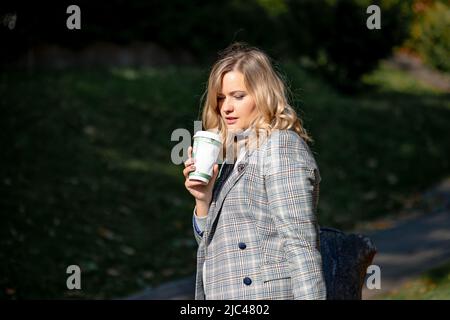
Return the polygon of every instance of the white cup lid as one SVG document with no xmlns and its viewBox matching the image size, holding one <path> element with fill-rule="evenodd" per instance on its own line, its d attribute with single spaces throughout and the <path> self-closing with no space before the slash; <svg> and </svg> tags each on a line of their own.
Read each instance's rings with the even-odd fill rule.
<svg viewBox="0 0 450 320">
<path fill-rule="evenodd" d="M 194 138 L 199 137 L 203 137 L 213 139 L 219 142 L 220 143 L 222 143 L 220 135 L 212 132 L 206 131 L 197 131 L 194 136 Z"/>
</svg>

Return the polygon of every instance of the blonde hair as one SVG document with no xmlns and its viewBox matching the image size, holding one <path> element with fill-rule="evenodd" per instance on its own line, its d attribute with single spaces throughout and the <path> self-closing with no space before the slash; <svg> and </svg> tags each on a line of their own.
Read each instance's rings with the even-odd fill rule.
<svg viewBox="0 0 450 320">
<path fill-rule="evenodd" d="M 307 142 L 313 143 L 314 141 L 303 127 L 301 119 L 297 115 L 293 107 L 288 104 L 288 89 L 282 79 L 282 76 L 274 70 L 269 56 L 259 49 L 250 46 L 245 43 L 239 42 L 235 42 L 219 53 L 219 57 L 212 67 L 210 73 L 206 90 L 202 96 L 203 107 L 202 122 L 204 130 L 215 131 L 221 135 L 224 141 L 228 141 L 229 137 L 226 124 L 220 113 L 217 101 L 217 95 L 220 91 L 223 77 L 227 72 L 234 71 L 238 71 L 243 74 L 245 85 L 254 99 L 258 111 L 258 115 L 252 123 L 258 137 L 260 131 L 263 130 L 267 137 L 274 130 L 290 129 L 296 132 Z M 224 143 L 224 152 L 226 152 L 226 143 Z"/>
</svg>

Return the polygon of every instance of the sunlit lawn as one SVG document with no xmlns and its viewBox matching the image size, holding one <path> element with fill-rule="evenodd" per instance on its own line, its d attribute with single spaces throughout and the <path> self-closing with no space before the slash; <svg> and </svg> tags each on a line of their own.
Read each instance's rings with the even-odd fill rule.
<svg viewBox="0 0 450 320">
<path fill-rule="evenodd" d="M 439 267 L 431 270 L 418 277 L 407 282 L 399 288 L 386 295 L 379 297 L 380 299 L 399 300 L 450 300 L 450 263 L 447 263 Z"/>
<path fill-rule="evenodd" d="M 1 223 L 0 254 L 0 297 L 21 298 L 107 298 L 124 297 L 147 286 L 192 274 L 195 269 L 196 244 L 191 229 L 193 199 L 183 187 L 182 167 L 171 164 L 170 153 L 176 142 L 171 141 L 171 132 L 178 127 L 193 131 L 193 121 L 199 117 L 199 100 L 207 79 L 207 69 L 185 68 L 160 69 L 122 69 L 78 71 L 10 72 L 0 74 L 1 137 L 0 202 Z M 312 147 L 322 175 L 319 215 L 321 224 L 346 229 L 358 222 L 398 211 L 409 198 L 450 173 L 450 134 L 450 110 L 448 97 L 395 71 L 382 69 L 365 80 L 377 87 L 354 97 L 343 96 L 312 75 L 304 72 L 293 64 L 282 65 L 294 92 L 294 100 L 306 125 L 316 142 Z M 80 265 L 82 272 L 82 291 L 66 290 L 66 267 L 73 264 Z M 392 88 L 389 83 L 397 83 L 403 78 L 409 85 Z"/>
</svg>

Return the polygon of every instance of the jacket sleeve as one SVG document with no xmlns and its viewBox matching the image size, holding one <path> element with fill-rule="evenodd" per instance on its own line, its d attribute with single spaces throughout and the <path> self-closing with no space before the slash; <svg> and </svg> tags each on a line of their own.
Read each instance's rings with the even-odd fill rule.
<svg viewBox="0 0 450 320">
<path fill-rule="evenodd" d="M 308 151 L 303 146 L 298 136 L 298 142 L 293 134 L 281 138 L 282 142 L 270 147 L 265 167 L 265 180 L 268 199 L 269 212 L 274 222 L 278 233 L 285 243 L 285 251 L 291 274 L 294 299 L 326 299 L 326 288 L 323 273 L 319 242 L 319 229 L 316 217 L 316 206 L 317 196 L 314 192 L 314 185 L 321 180 L 311 161 L 304 161 L 302 155 L 308 155 Z"/>
<path fill-rule="evenodd" d="M 202 240 L 203 233 L 206 227 L 206 222 L 207 216 L 202 217 L 198 217 L 196 214 L 196 207 L 194 207 L 192 223 L 193 223 L 193 229 L 195 238 L 197 242 L 197 244 L 200 244 L 201 238 Z"/>
</svg>

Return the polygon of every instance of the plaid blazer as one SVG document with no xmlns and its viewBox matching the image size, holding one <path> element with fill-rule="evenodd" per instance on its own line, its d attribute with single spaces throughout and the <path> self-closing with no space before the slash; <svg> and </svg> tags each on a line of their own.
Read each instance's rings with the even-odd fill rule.
<svg viewBox="0 0 450 320">
<path fill-rule="evenodd" d="M 247 151 L 242 159 L 232 167 L 229 174 L 221 175 L 215 184 L 206 222 L 206 227 L 201 236 L 194 230 L 194 234 L 198 244 L 195 295 L 196 300 L 259 299 L 326 299 L 326 290 L 323 273 L 319 241 L 319 228 L 316 215 L 319 193 L 320 174 L 316 162 L 308 145 L 298 134 L 290 130 L 279 130 L 274 132 L 256 149 Z M 203 262 L 206 268 L 205 281 L 203 285 Z"/>
</svg>

